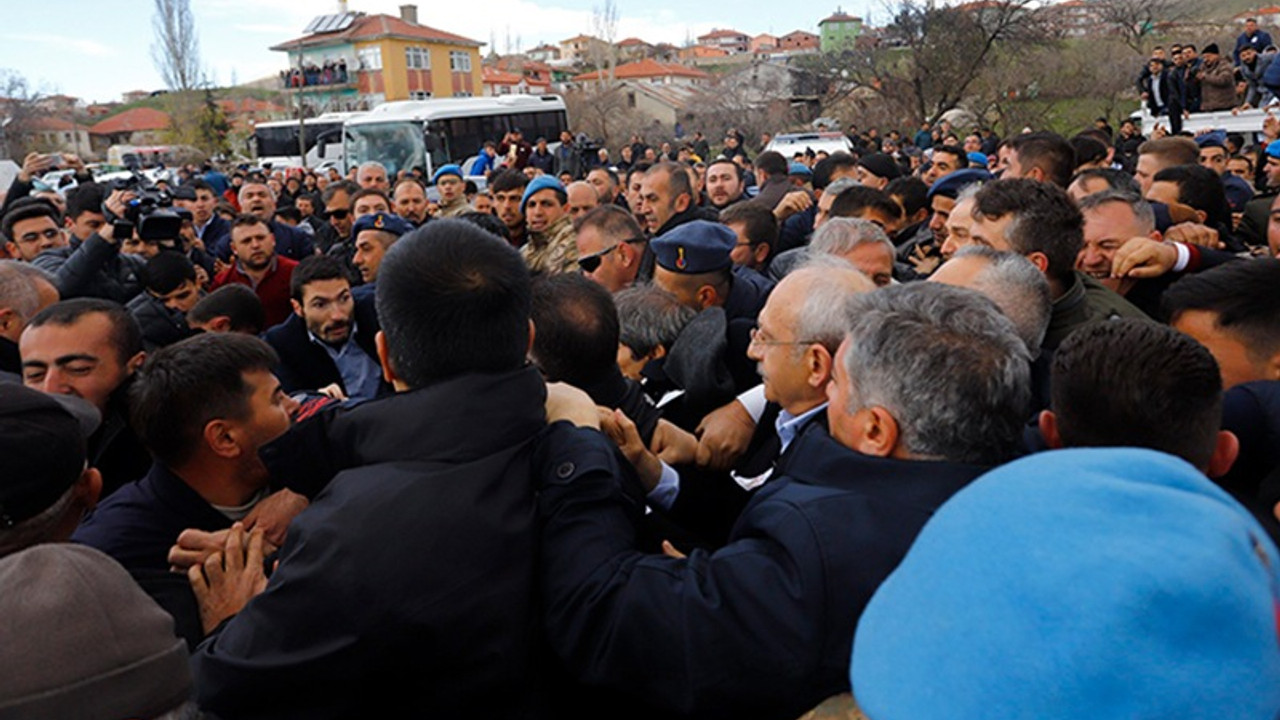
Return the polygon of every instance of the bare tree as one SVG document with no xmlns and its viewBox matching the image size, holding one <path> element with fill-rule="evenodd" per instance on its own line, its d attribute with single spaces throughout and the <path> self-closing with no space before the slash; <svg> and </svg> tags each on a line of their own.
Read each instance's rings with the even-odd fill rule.
<svg viewBox="0 0 1280 720">
<path fill-rule="evenodd" d="M 36 131 L 39 120 L 49 114 L 41 101 L 44 94 L 31 88 L 24 76 L 12 70 L 0 70 L 0 156 L 21 160 L 27 153 L 38 149 L 38 135 Z"/>
<path fill-rule="evenodd" d="M 175 91 L 188 91 L 198 88 L 204 80 L 198 40 L 189 0 L 154 0 L 155 14 L 153 18 L 153 28 L 156 40 L 151 48 L 152 58 L 167 87 Z"/>
<path fill-rule="evenodd" d="M 852 99 L 865 105 L 873 95 L 888 105 L 900 107 L 900 120 L 935 122 L 965 99 L 977 79 L 995 60 L 998 46 L 1014 55 L 1019 48 L 1033 47 L 1047 40 L 1047 33 L 1036 13 L 1031 10 L 1031 0 L 992 0 L 967 6 L 939 6 L 928 0 L 902 0 L 890 9 L 894 18 L 883 42 L 819 55 L 809 66 L 817 72 L 824 73 L 833 80 L 827 103 L 836 104 Z"/>
<path fill-rule="evenodd" d="M 1103 26 L 1120 37 L 1134 53 L 1145 54 L 1147 41 L 1151 36 L 1190 19 L 1197 9 L 1187 0 L 1097 0 L 1090 5 Z"/>
<path fill-rule="evenodd" d="M 602 89 L 613 86 L 615 79 L 617 26 L 618 22 L 618 11 L 616 0 L 605 0 L 604 5 L 593 7 L 592 20 L 593 33 L 599 41 L 588 45 L 598 76 L 598 83 Z"/>
</svg>

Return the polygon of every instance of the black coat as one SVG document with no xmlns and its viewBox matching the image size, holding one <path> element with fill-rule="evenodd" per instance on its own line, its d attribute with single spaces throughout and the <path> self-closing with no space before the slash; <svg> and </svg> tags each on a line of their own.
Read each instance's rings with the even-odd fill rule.
<svg viewBox="0 0 1280 720">
<path fill-rule="evenodd" d="M 293 522 L 267 589 L 201 644 L 191 659 L 201 708 L 225 719 L 252 717 L 324 719 L 377 716 L 394 717 L 532 717 L 543 664 L 536 659 L 541 646 L 537 615 L 535 562 L 538 555 L 532 458 L 537 441 L 546 431 L 543 380 L 529 367 L 510 373 L 465 375 L 410 392 L 323 413 L 295 427 L 275 443 L 273 452 L 296 470 L 324 469 L 303 479 L 314 490 L 340 471 Z"/>
<path fill-rule="evenodd" d="M 284 322 L 266 331 L 263 338 L 275 349 L 281 363 L 273 370 L 286 393 L 323 388 L 331 384 L 337 384 L 348 393 L 337 365 L 324 349 L 311 341 L 303 319 L 295 313 L 290 315 Z M 374 362 L 378 361 L 375 340 L 379 327 L 373 296 L 361 295 L 354 300 L 356 329 L 354 340 Z M 382 381 L 380 395 L 390 391 L 390 385 Z"/>
<path fill-rule="evenodd" d="M 849 691 L 848 668 L 855 625 L 872 593 L 897 565 L 924 524 L 942 503 L 983 472 L 984 468 L 941 462 L 892 460 L 864 456 L 839 445 L 822 427 L 811 423 L 778 471 L 784 474 L 758 491 L 740 518 L 727 546 L 712 554 L 697 549 L 683 559 L 635 552 L 635 526 L 644 506 L 628 477 L 623 477 L 613 447 L 601 433 L 585 430 L 549 437 L 540 457 L 543 581 L 547 633 L 553 647 L 576 677 L 588 684 L 608 687 L 667 712 L 703 718 L 795 718 L 831 695 Z"/>
<path fill-rule="evenodd" d="M 159 464 L 154 464 L 146 477 L 124 486 L 100 504 L 77 528 L 71 540 L 100 550 L 121 564 L 147 593 L 163 608 L 174 617 L 176 633 L 187 641 L 190 648 L 195 648 L 204 636 L 197 603 L 186 577 L 169 571 L 168 553 L 182 531 L 189 528 L 212 532 L 230 527 L 232 521 L 214 508 L 181 479 Z"/>
</svg>

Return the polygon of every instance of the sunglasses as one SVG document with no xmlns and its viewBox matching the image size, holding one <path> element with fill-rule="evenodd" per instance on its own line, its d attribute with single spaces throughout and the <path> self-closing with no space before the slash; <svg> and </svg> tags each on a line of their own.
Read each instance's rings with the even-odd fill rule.
<svg viewBox="0 0 1280 720">
<path fill-rule="evenodd" d="M 323 213 L 326 219 L 335 219 L 342 220 L 347 218 L 351 211 L 344 209 L 337 209 L 335 210 L 327 210 Z"/>
<path fill-rule="evenodd" d="M 625 244 L 645 242 L 645 238 L 634 238 L 622 241 L 595 253 L 581 257 L 577 261 L 579 267 L 583 273 L 591 273 L 597 270 L 602 263 L 603 257 L 616 250 L 619 245 Z"/>
</svg>

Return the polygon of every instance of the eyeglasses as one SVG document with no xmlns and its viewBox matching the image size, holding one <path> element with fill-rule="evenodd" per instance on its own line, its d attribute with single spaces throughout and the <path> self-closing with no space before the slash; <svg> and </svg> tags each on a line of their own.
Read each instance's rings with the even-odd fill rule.
<svg viewBox="0 0 1280 720">
<path fill-rule="evenodd" d="M 581 271 L 588 274 L 597 270 L 602 263 L 602 258 L 615 250 L 622 244 L 640 243 L 645 242 L 645 238 L 632 238 L 620 242 L 613 245 L 600 251 L 578 258 L 577 262 Z"/>
<path fill-rule="evenodd" d="M 335 219 L 342 220 L 347 218 L 351 211 L 344 209 L 336 209 L 334 210 L 327 210 L 323 213 L 326 219 Z"/>
<path fill-rule="evenodd" d="M 750 344 L 760 346 L 804 345 L 814 344 L 818 341 L 808 340 L 781 341 L 769 339 L 765 333 L 760 328 L 756 327 L 750 330 Z"/>
</svg>

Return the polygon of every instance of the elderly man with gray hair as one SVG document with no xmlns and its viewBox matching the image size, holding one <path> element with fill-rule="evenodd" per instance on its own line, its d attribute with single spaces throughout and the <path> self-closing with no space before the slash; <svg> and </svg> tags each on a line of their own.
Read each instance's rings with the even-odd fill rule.
<svg viewBox="0 0 1280 720">
<path fill-rule="evenodd" d="M 609 438 L 593 429 L 601 420 L 589 398 L 572 388 L 553 387 L 548 421 L 569 420 L 584 427 L 550 438 L 541 450 L 542 587 L 548 640 L 574 677 L 586 684 L 610 688 L 663 712 L 700 716 L 797 717 L 831 695 L 849 691 L 848 660 L 857 618 L 875 590 L 894 568 L 937 507 L 987 469 L 1014 457 L 1029 404 L 1029 353 L 1010 322 L 991 301 L 975 292 L 934 283 L 912 283 L 855 295 L 844 305 L 844 335 L 831 360 L 833 379 L 827 386 L 829 428 L 813 422 L 793 441 L 786 461 L 739 518 L 727 546 L 714 553 L 693 549 L 686 558 L 637 552 L 635 528 L 643 510 L 632 500 Z M 621 440 L 635 432 L 623 423 L 606 421 L 604 430 Z M 763 339 L 784 346 L 812 339 L 788 336 Z"/>
<path fill-rule="evenodd" d="M 808 246 L 787 251 L 776 257 L 769 267 L 769 276 L 779 280 L 804 263 L 807 258 L 817 254 L 837 256 L 847 261 L 868 277 L 878 288 L 892 284 L 896 248 L 880 226 L 868 220 L 852 218 L 836 217 L 826 221 L 816 230 Z"/>
</svg>

